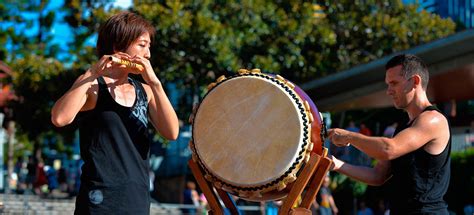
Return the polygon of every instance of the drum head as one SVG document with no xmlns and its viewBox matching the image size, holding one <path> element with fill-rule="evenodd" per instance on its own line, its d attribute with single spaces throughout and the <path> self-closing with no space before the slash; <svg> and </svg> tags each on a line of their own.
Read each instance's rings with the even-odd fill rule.
<svg viewBox="0 0 474 215">
<path fill-rule="evenodd" d="M 193 123 L 193 139 L 196 153 L 200 161 L 210 173 L 221 180 L 233 186 L 252 187 L 266 184 L 279 178 L 287 172 L 298 158 L 304 142 L 305 123 L 303 121 L 304 112 L 301 111 L 301 103 L 296 102 L 295 95 L 276 82 L 263 77 L 249 76 L 239 76 L 222 82 L 212 89 L 205 97 L 197 110 Z"/>
</svg>

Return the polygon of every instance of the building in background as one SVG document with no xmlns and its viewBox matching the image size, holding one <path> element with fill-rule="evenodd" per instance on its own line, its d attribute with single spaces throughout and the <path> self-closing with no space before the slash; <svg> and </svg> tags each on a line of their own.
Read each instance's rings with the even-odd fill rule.
<svg viewBox="0 0 474 215">
<path fill-rule="evenodd" d="M 407 4 L 418 3 L 424 9 L 430 12 L 438 14 L 444 18 L 450 17 L 454 21 L 458 23 L 458 25 L 461 24 L 466 28 L 472 28 L 474 25 L 474 0 L 403 0 L 403 3 Z"/>
</svg>

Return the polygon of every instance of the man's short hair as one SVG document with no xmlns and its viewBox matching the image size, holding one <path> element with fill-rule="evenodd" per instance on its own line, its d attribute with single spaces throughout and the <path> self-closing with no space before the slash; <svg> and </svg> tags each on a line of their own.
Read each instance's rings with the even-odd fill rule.
<svg viewBox="0 0 474 215">
<path fill-rule="evenodd" d="M 429 80 L 429 74 L 428 69 L 426 65 L 421 58 L 411 54 L 403 54 L 392 57 L 385 65 L 385 70 L 401 65 L 402 67 L 401 71 L 401 75 L 406 79 L 410 78 L 414 75 L 419 75 L 421 78 L 421 83 L 424 90 L 426 91 Z"/>
<path fill-rule="evenodd" d="M 97 51 L 97 54 L 99 58 L 105 55 L 111 55 L 116 51 L 120 51 L 124 52 L 131 44 L 143 34 L 147 32 L 149 33 L 151 41 L 152 43 L 155 33 L 155 28 L 147 21 L 142 17 L 135 13 L 127 11 L 121 12 L 112 16 L 104 23 L 99 27 L 98 38 L 96 47 Z"/>
</svg>

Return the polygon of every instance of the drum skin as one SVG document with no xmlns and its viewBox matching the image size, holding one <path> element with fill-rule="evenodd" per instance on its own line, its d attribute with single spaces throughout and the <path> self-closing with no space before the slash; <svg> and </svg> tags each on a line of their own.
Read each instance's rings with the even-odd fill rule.
<svg viewBox="0 0 474 215">
<path fill-rule="evenodd" d="M 309 97 L 298 87 L 286 80 L 278 80 L 272 75 L 247 73 L 220 80 L 206 95 L 194 114 L 191 148 L 193 152 L 193 157 L 205 171 L 207 180 L 215 186 L 247 200 L 258 201 L 279 199 L 286 196 L 301 167 L 307 160 L 311 151 L 321 154 L 322 149 L 321 132 L 321 120 L 316 107 Z"/>
</svg>

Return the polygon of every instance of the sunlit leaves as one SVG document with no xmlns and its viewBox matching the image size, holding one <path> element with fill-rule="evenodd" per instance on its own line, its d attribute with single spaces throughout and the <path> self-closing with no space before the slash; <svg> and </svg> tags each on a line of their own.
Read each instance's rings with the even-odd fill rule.
<svg viewBox="0 0 474 215">
<path fill-rule="evenodd" d="M 348 1 L 339 1 L 336 5 L 323 0 L 319 3 L 324 6 L 327 13 L 326 17 L 331 25 L 332 30 L 336 33 L 337 37 L 338 50 L 334 50 L 337 54 L 337 59 L 333 61 L 333 67 L 337 70 L 344 70 L 356 65 L 368 62 L 389 54 L 445 37 L 454 32 L 455 24 L 449 19 L 443 19 L 437 15 L 429 13 L 421 9 L 416 5 L 404 5 L 399 1 L 395 0 L 391 1 L 357 1 L 353 4 Z"/>
<path fill-rule="evenodd" d="M 162 0 L 151 3 L 144 1 L 136 1 L 132 10 L 142 15 L 156 27 L 156 37 L 151 49 L 151 61 L 158 76 L 164 83 L 173 82 L 178 84 L 178 88 L 184 95 L 177 108 L 181 118 L 186 118 L 192 106 L 204 93 L 205 86 L 221 75 L 231 75 L 241 68 L 260 68 L 263 72 L 278 73 L 298 84 L 332 74 L 375 59 L 447 36 L 454 32 L 455 24 L 449 19 L 443 19 L 438 16 L 422 10 L 415 5 L 403 5 L 400 0 L 341 0 L 337 1 L 319 0 L 314 2 L 294 1 L 235 0 L 224 1 L 202 0 Z M 26 76 L 15 80 L 20 93 L 35 95 L 40 92 L 49 92 L 58 85 L 50 84 L 44 89 L 44 83 L 54 82 L 54 76 L 59 77 L 66 73 L 80 74 L 96 61 L 94 45 L 90 41 L 100 24 L 121 9 L 112 8 L 110 1 L 92 0 L 87 1 L 73 0 L 65 0 L 65 20 L 72 28 L 74 40 L 69 46 L 70 60 L 68 70 L 54 62 L 48 62 L 48 58 L 60 52 L 55 46 L 42 47 L 38 45 L 38 36 L 28 37 L 12 28 L 5 28 L 0 33 L 0 44 L 3 45 L 10 40 L 15 52 L 7 52 L 4 47 L 0 48 L 0 59 L 9 58 L 15 64 L 15 70 Z M 22 23 L 26 27 L 33 25 L 31 20 L 25 20 L 17 14 L 21 11 L 39 8 L 38 4 L 18 4 L 11 1 L 16 7 L 7 7 L 0 2 L 0 21 L 9 20 Z M 57 12 L 43 13 L 44 35 L 39 39 L 46 44 L 51 40 L 47 32 Z M 40 104 L 44 107 L 51 105 L 52 100 Z M 47 114 L 47 108 L 43 108 Z"/>
</svg>

